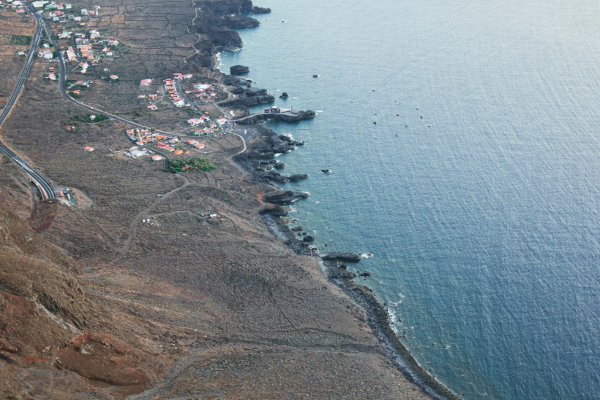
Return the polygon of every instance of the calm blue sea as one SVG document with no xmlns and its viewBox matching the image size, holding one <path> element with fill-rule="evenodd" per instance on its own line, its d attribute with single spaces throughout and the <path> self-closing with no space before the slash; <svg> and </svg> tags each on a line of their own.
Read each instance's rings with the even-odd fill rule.
<svg viewBox="0 0 600 400">
<path fill-rule="evenodd" d="M 273 8 L 273 14 L 257 16 L 263 26 L 240 32 L 246 46 L 240 51 L 221 55 L 224 69 L 236 63 L 251 66 L 249 77 L 275 95 L 287 91 L 291 97 L 275 104 L 320 111 L 314 120 L 293 125 L 271 124 L 277 132 L 291 134 L 308 145 L 280 157 L 289 173 L 309 173 L 310 179 L 286 186 L 311 192 L 309 199 L 295 204 L 294 218 L 315 233 L 319 248 L 374 254 L 355 267 L 374 273 L 367 281 L 394 316 L 401 339 L 420 364 L 448 388 L 467 399 L 600 399 L 600 25 L 600 3 L 596 0 L 411 0 L 345 0 L 280 2 L 273 0 L 257 0 L 255 4 Z M 333 171 L 328 175 L 319 172 L 325 167 Z"/>
</svg>

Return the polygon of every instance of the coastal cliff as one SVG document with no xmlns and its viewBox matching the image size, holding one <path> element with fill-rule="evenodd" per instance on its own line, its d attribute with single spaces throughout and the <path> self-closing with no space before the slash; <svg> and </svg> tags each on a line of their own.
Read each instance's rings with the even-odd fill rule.
<svg viewBox="0 0 600 400">
<path fill-rule="evenodd" d="M 269 13 L 269 9 L 253 6 L 251 0 L 197 0 L 193 2 L 196 11 L 196 15 L 189 29 L 199 35 L 199 39 L 193 46 L 197 53 L 189 60 L 199 67 L 214 67 L 214 54 L 219 51 L 242 47 L 242 41 L 238 33 L 230 29 L 240 29 L 254 27 L 260 25 L 259 21 L 253 18 L 242 15 L 242 13 Z"/>
</svg>

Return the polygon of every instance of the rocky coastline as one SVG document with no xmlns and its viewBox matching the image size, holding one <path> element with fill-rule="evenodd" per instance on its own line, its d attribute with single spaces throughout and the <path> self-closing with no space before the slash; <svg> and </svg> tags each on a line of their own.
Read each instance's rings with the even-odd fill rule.
<svg viewBox="0 0 600 400">
<path fill-rule="evenodd" d="M 264 201 L 268 204 L 261 212 L 265 223 L 275 237 L 286 242 L 297 253 L 317 257 L 330 282 L 334 283 L 366 311 L 369 325 L 380 344 L 388 354 L 396 368 L 403 373 L 406 378 L 417 386 L 430 397 L 437 400 L 459 400 L 460 398 L 451 392 L 423 369 L 400 341 L 394 331 L 387 310 L 377 299 L 370 288 L 358 284 L 353 280 L 357 275 L 349 271 L 341 262 L 354 263 L 361 261 L 361 255 L 352 252 L 344 253 L 318 253 L 317 248 L 311 245 L 314 240 L 303 227 L 288 227 L 288 205 L 309 196 L 306 192 L 280 190 L 277 186 L 272 191 L 265 194 Z M 259 134 L 257 140 L 247 148 L 246 152 L 237 156 L 233 159 L 251 174 L 257 182 L 284 184 L 289 181 L 294 182 L 309 177 L 305 174 L 298 174 L 287 177 L 273 170 L 284 168 L 284 164 L 275 159 L 275 155 L 294 150 L 305 142 L 296 142 L 290 136 L 280 135 L 261 123 L 271 119 L 287 122 L 295 122 L 315 117 L 314 111 L 300 111 L 296 116 L 281 114 L 259 114 L 236 122 L 240 125 L 255 125 Z M 245 106 L 275 101 L 274 97 L 267 94 L 266 89 L 237 89 L 242 98 L 219 104 L 229 106 Z M 239 86 L 238 77 L 228 76 L 224 82 Z M 359 275 L 366 278 L 371 274 L 367 272 Z"/>
<path fill-rule="evenodd" d="M 355 263 L 361 261 L 361 255 L 352 252 L 344 253 L 318 253 L 317 248 L 312 245 L 314 238 L 308 235 L 305 227 L 289 227 L 288 213 L 290 204 L 309 196 L 307 192 L 282 190 L 273 186 L 273 190 L 264 194 L 264 201 L 268 204 L 260 212 L 266 225 L 275 237 L 286 242 L 296 253 L 317 257 L 326 273 L 328 280 L 338 286 L 351 298 L 366 310 L 370 327 L 377 338 L 392 360 L 396 368 L 430 397 L 437 400 L 458 400 L 460 399 L 432 377 L 423 369 L 400 341 L 394 331 L 386 309 L 377 299 L 370 288 L 357 284 L 354 280 L 356 274 L 348 271 L 344 263 Z M 278 134 L 265 125 L 257 125 L 259 136 L 255 143 L 249 146 L 246 152 L 236 156 L 235 161 L 249 172 L 257 182 L 270 184 L 274 182 L 281 184 L 287 182 L 286 177 L 274 179 L 275 172 L 266 169 L 262 166 L 273 166 L 278 163 L 275 154 L 291 151 L 292 139 L 288 136 Z M 360 275 L 367 277 L 371 274 L 366 272 Z"/>
</svg>

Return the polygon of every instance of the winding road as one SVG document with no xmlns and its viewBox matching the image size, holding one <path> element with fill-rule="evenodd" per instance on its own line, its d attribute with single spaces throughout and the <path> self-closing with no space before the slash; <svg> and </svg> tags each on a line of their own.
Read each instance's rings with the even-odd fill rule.
<svg viewBox="0 0 600 400">
<path fill-rule="evenodd" d="M 43 24 L 40 22 L 42 18 L 34 13 L 29 4 L 27 4 L 29 10 L 36 18 L 38 22 L 35 33 L 32 39 L 26 63 L 23 69 L 18 82 L 4 109 L 0 115 L 0 125 L 2 125 L 15 103 L 21 91 L 33 63 L 35 51 L 39 43 Z M 0 151 L 27 173 L 39 189 L 44 199 L 56 198 L 55 192 L 50 183 L 40 174 L 21 159 L 12 151 L 5 146 L 4 143 L 0 142 Z"/>
</svg>

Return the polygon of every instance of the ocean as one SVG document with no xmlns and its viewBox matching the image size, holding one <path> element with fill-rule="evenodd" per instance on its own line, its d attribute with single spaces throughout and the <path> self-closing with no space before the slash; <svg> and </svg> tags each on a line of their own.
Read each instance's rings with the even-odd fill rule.
<svg viewBox="0 0 600 400">
<path fill-rule="evenodd" d="M 600 196 L 600 2 L 592 0 L 551 1 L 479 0 L 381 0 L 373 3 L 351 0 L 284 2 L 262 0 L 255 5 L 272 8 L 272 14 L 254 15 L 263 25 L 239 32 L 245 43 L 243 50 L 221 54 L 221 69 L 240 63 L 251 68 L 248 78 L 278 97 L 285 90 L 291 98 L 276 101 L 275 105 L 319 111 L 316 119 L 295 124 L 269 123 L 273 129 L 308 144 L 277 158 L 287 164 L 284 174 L 308 173 L 309 179 L 284 186 L 312 193 L 310 197 L 294 204 L 292 216 L 309 229 L 321 251 L 354 251 L 373 255 L 350 268 L 373 273 L 365 282 L 388 307 L 401 341 L 431 375 L 463 399 L 600 399 L 600 223 L 598 207 Z"/>
</svg>

